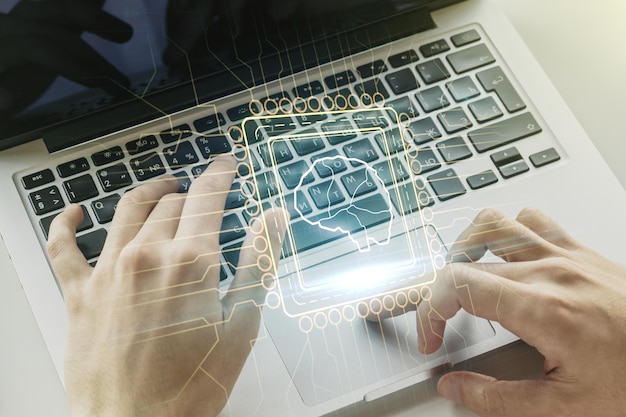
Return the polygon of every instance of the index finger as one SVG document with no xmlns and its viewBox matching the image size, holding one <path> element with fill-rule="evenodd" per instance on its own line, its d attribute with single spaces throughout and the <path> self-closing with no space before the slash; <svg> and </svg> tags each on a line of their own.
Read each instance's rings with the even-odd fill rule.
<svg viewBox="0 0 626 417">
<path fill-rule="evenodd" d="M 476 216 L 471 225 L 461 233 L 447 255 L 447 261 L 466 262 L 475 262 L 484 256 L 487 251 L 491 251 L 495 255 L 506 261 L 523 261 L 540 259 L 554 254 L 556 247 L 544 239 L 524 224 L 508 217 L 494 209 L 484 209 Z"/>
<path fill-rule="evenodd" d="M 227 196 L 231 189 L 236 170 L 234 159 L 228 155 L 221 155 L 212 162 L 201 176 L 192 183 L 185 201 L 175 239 L 197 239 L 199 245 L 217 250 L 223 215 Z"/>
<path fill-rule="evenodd" d="M 417 309 L 419 349 L 424 353 L 432 353 L 442 345 L 446 321 L 451 318 L 462 308 L 472 315 L 497 322 L 532 345 L 537 346 L 541 327 L 533 319 L 537 306 L 529 285 L 523 282 L 516 281 L 491 272 L 496 270 L 489 268 L 482 269 L 482 264 L 460 263 L 451 263 L 442 270 L 431 290 L 431 296 L 422 300 Z"/>
</svg>

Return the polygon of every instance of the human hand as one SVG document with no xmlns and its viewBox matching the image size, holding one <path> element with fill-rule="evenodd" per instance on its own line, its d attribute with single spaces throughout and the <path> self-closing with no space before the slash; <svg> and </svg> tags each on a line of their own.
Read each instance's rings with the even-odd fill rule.
<svg viewBox="0 0 626 417">
<path fill-rule="evenodd" d="M 68 316 L 68 334 L 65 365 L 65 382 L 71 410 L 75 416 L 214 416 L 223 408 L 256 338 L 259 330 L 261 308 L 265 295 L 261 282 L 264 275 L 274 273 L 286 224 L 285 214 L 282 210 L 268 211 L 263 218 L 252 221 L 242 248 L 236 275 L 226 294 L 220 293 L 219 234 L 226 196 L 230 190 L 236 169 L 232 158 L 224 155 L 211 163 L 203 175 L 194 181 L 187 195 L 177 194 L 178 181 L 171 177 L 148 183 L 125 194 L 120 201 L 101 256 L 95 268 L 90 267 L 76 245 L 75 230 L 82 219 L 82 208 L 73 204 L 51 224 L 48 248 L 51 263 L 64 294 Z"/>
<path fill-rule="evenodd" d="M 544 214 L 534 209 L 524 209 L 514 221 L 494 210 L 483 210 L 460 236 L 448 253 L 449 264 L 432 287 L 432 298 L 419 304 L 417 312 L 419 329 L 419 347 L 423 353 L 432 353 L 441 347 L 446 321 L 462 308 L 474 315 L 498 322 L 538 350 L 544 357 L 545 378 L 535 381 L 500 381 L 491 377 L 469 372 L 456 372 L 445 375 L 438 382 L 438 393 L 451 400 L 463 404 L 480 416 L 557 416 L 582 417 L 595 416 L 612 417 L 623 416 L 626 405 L 626 326 L 626 269 L 604 258 L 576 241 Z M 488 250 L 507 263 L 478 262 Z"/>
<path fill-rule="evenodd" d="M 9 116 L 23 110 L 31 104 L 50 86 L 58 75 L 88 87 L 100 87 L 111 94 L 119 96 L 129 84 L 128 79 L 80 37 L 83 32 L 90 32 L 108 40 L 119 43 L 127 42 L 132 35 L 132 27 L 101 9 L 104 1 L 62 0 L 22 0 L 7 14 L 0 14 L 0 54 L 2 58 L 0 65 L 0 116 Z"/>
</svg>

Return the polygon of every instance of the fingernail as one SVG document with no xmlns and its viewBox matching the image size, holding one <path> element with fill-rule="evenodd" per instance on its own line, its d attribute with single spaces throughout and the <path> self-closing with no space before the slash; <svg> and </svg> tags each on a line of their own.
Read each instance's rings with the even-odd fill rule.
<svg viewBox="0 0 626 417">
<path fill-rule="evenodd" d="M 449 400 L 457 404 L 461 404 L 461 387 L 460 383 L 453 378 L 449 377 L 442 377 L 438 384 L 437 389 L 440 395 Z"/>
</svg>

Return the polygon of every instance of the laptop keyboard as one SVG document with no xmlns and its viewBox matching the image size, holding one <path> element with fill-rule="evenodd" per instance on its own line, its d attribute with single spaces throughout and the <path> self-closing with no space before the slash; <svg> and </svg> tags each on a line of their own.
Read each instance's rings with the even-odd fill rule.
<svg viewBox="0 0 626 417">
<path fill-rule="evenodd" d="M 354 235 L 386 222 L 396 215 L 407 215 L 481 190 L 560 160 L 560 151 L 552 145 L 538 143 L 531 154 L 522 152 L 514 145 L 523 139 L 537 137 L 543 127 L 510 78 L 479 26 L 462 30 L 391 55 L 379 56 L 374 52 L 343 65 L 342 69 L 296 85 L 251 102 L 249 93 L 239 103 L 230 98 L 227 104 L 207 107 L 207 113 L 190 121 L 184 117 L 172 127 L 101 145 L 88 155 L 74 156 L 22 173 L 19 184 L 34 225 L 45 242 L 52 219 L 70 203 L 82 204 L 86 218 L 77 231 L 78 244 L 87 259 L 95 263 L 103 246 L 117 203 L 125 191 L 170 172 L 179 178 L 179 192 L 184 193 L 217 154 L 233 153 L 239 161 L 238 174 L 227 200 L 220 241 L 223 248 L 221 279 L 226 279 L 234 273 L 248 222 L 262 209 L 283 204 L 291 214 L 293 235 L 298 237 L 283 255 L 308 250 L 345 236 L 332 231 L 334 227 L 315 228 L 322 219 Z M 480 157 L 481 169 L 463 170 L 463 164 Z M 287 137 L 291 140 L 269 142 L 269 138 Z M 346 208 L 360 211 L 357 218 Z"/>
</svg>

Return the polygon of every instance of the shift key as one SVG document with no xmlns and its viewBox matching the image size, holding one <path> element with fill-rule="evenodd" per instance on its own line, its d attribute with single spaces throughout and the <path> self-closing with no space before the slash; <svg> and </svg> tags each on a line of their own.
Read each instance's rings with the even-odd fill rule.
<svg viewBox="0 0 626 417">
<path fill-rule="evenodd" d="M 478 152 L 481 153 L 502 146 L 538 133 L 543 131 L 531 113 L 527 112 L 473 131 L 468 133 L 468 137 Z"/>
</svg>

